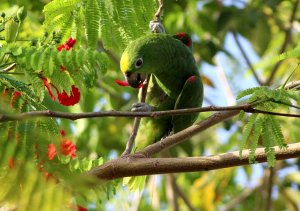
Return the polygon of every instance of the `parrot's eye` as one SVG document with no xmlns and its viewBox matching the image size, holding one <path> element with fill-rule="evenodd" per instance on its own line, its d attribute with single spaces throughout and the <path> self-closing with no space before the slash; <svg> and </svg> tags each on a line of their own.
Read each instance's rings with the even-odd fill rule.
<svg viewBox="0 0 300 211">
<path fill-rule="evenodd" d="M 142 58 L 138 58 L 135 63 L 135 67 L 138 68 L 140 68 L 143 64 L 143 59 Z"/>
</svg>

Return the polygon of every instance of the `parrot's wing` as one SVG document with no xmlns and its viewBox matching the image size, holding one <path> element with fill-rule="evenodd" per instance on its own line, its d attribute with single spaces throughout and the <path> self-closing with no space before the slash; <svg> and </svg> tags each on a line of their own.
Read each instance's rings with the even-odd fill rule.
<svg viewBox="0 0 300 211">
<path fill-rule="evenodd" d="M 190 76 L 186 81 L 182 90 L 179 96 L 176 101 L 174 110 L 175 109 L 194 108 L 199 107 L 202 105 L 203 97 L 203 85 L 199 76 Z M 180 131 L 193 124 L 196 119 L 198 115 L 199 114 L 193 114 L 189 115 L 185 115 L 173 116 L 172 121 L 173 126 L 173 130 L 175 133 Z"/>
<path fill-rule="evenodd" d="M 184 32 L 179 32 L 181 33 L 178 33 L 172 36 L 174 37 L 174 38 L 179 40 L 184 44 L 192 51 L 192 40 L 189 34 L 188 34 Z"/>
</svg>

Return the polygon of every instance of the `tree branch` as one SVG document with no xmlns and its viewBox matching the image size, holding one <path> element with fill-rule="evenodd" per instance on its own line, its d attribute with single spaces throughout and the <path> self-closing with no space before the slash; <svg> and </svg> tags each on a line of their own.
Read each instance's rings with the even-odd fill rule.
<svg viewBox="0 0 300 211">
<path fill-rule="evenodd" d="M 293 9 L 290 18 L 289 22 L 289 26 L 285 31 L 285 39 L 279 51 L 279 54 L 281 54 L 285 52 L 291 40 L 291 33 L 293 25 L 294 20 L 295 20 L 297 9 L 299 5 L 299 0 L 296 0 L 293 6 Z M 272 82 L 275 76 L 275 75 L 279 68 L 282 61 L 278 61 L 280 62 L 277 62 L 271 71 L 269 78 L 267 80 L 264 85 L 270 85 Z"/>
<path fill-rule="evenodd" d="M 214 170 L 225 168 L 245 165 L 249 164 L 248 155 L 249 157 L 249 150 L 243 150 L 241 158 L 238 151 L 231 152 L 212 156 L 195 157 L 185 158 L 139 158 L 129 157 L 125 159 L 124 158 L 120 158 L 109 161 L 101 166 L 94 168 L 86 173 L 87 175 L 94 176 L 100 179 L 108 180 L 125 177 L 146 175 L 174 173 L 191 172 Z M 288 144 L 288 150 L 281 149 L 278 147 L 274 147 L 275 151 L 276 160 L 281 160 L 300 157 L 300 143 Z M 255 155 L 256 162 L 261 163 L 267 161 L 267 156 L 264 151 L 264 148 L 256 148 Z"/>
<path fill-rule="evenodd" d="M 248 188 L 246 189 L 238 195 L 239 196 L 235 198 L 227 203 L 226 204 L 224 207 L 222 207 L 221 211 L 229 211 L 236 207 L 238 205 L 243 204 L 241 203 L 245 200 L 256 191 L 257 191 L 257 189 L 261 187 L 262 183 L 261 181 L 258 185 L 253 188 Z"/>
<path fill-rule="evenodd" d="M 266 179 L 267 179 L 267 185 L 266 183 L 267 187 L 266 194 L 267 194 L 266 199 L 266 203 L 265 210 L 268 211 L 273 209 L 271 209 L 272 207 L 272 199 L 273 187 L 274 181 L 275 171 L 274 167 L 272 167 L 268 169 L 268 175 Z"/>
<path fill-rule="evenodd" d="M 35 118 L 45 117 L 54 118 L 59 118 L 72 120 L 74 121 L 79 119 L 90 118 L 115 117 L 144 117 L 155 118 L 168 116 L 183 115 L 194 113 L 208 112 L 221 111 L 237 111 L 237 112 L 242 110 L 248 113 L 258 113 L 278 116 L 293 117 L 299 118 L 300 114 L 291 114 L 287 113 L 271 112 L 257 109 L 253 108 L 255 106 L 248 103 L 234 106 L 210 106 L 198 108 L 180 109 L 162 111 L 146 112 L 117 111 L 88 112 L 78 113 L 74 113 L 55 111 L 48 110 L 40 111 L 34 111 L 26 112 L 18 114 L 0 114 L 0 122 L 15 121 L 20 121 Z"/>
<path fill-rule="evenodd" d="M 126 156 L 126 155 L 130 154 L 133 148 L 135 140 L 139 127 L 141 119 L 140 117 L 135 117 L 132 131 L 130 136 L 127 142 L 126 147 L 123 153 L 122 152 L 122 156 Z M 148 85 L 151 75 L 148 75 L 146 81 L 146 82 L 142 89 L 141 94 L 141 98 L 140 102 L 144 103 L 146 99 L 146 97 Z"/>
<path fill-rule="evenodd" d="M 230 106 L 224 107 L 212 106 L 197 108 L 185 109 L 169 110 L 165 111 L 145 112 L 118 111 L 113 111 L 92 112 L 74 113 L 55 111 L 48 110 L 42 111 L 34 111 L 26 112 L 18 114 L 0 114 L 0 122 L 26 120 L 26 119 L 42 117 L 59 118 L 67 119 L 72 120 L 76 120 L 86 118 L 114 117 L 147 117 L 154 118 L 166 116 L 178 115 L 182 115 L 201 112 L 223 111 L 238 110 L 245 110 L 249 109 L 250 104 L 243 104 L 236 106 Z"/>
<path fill-rule="evenodd" d="M 297 89 L 297 91 L 300 87 L 300 81 L 291 81 L 293 82 L 289 82 L 285 87 L 285 89 L 289 90 L 290 89 Z"/>
<path fill-rule="evenodd" d="M 158 153 L 165 150 L 186 140 L 193 136 L 195 134 L 205 130 L 206 129 L 216 124 L 232 117 L 238 114 L 240 112 L 238 111 L 228 111 L 224 112 L 219 112 L 214 114 L 206 119 L 191 126 L 179 132 L 165 138 L 146 147 L 140 151 L 136 153 L 141 154 L 146 157 L 150 157 L 154 154 Z"/>
<path fill-rule="evenodd" d="M 103 42 L 101 41 L 99 41 L 98 44 L 101 48 L 112 60 L 115 64 L 117 66 L 119 66 L 120 60 L 120 58 L 115 54 L 111 51 L 104 48 Z"/>
<path fill-rule="evenodd" d="M 192 205 L 191 203 L 184 192 L 181 189 L 176 182 L 175 176 L 172 174 L 168 174 L 170 177 L 173 189 L 177 194 L 180 198 L 181 197 L 183 201 L 186 205 L 189 211 L 195 211 L 195 210 Z"/>
<path fill-rule="evenodd" d="M 167 174 L 166 177 L 166 197 L 168 201 L 169 207 L 170 207 L 172 211 L 179 211 L 178 197 L 178 194 L 174 188 L 174 184 L 171 177 L 171 174 Z"/>
<path fill-rule="evenodd" d="M 9 72 L 9 71 L 14 69 L 16 67 L 16 63 L 13 63 L 3 69 L 0 70 L 0 73 L 5 73 Z"/>
<path fill-rule="evenodd" d="M 253 103 L 251 104 L 246 103 L 244 104 L 224 107 L 220 106 L 210 106 L 198 108 L 181 109 L 173 110 L 162 111 L 148 112 L 139 112 L 117 111 L 89 112 L 78 113 L 74 113 L 55 111 L 48 110 L 40 111 L 34 111 L 26 112 L 18 114 L 8 114 L 0 113 L 0 122 L 15 121 L 19 121 L 34 118 L 44 117 L 57 118 L 67 119 L 75 121 L 76 120 L 86 118 L 114 117 L 147 117 L 154 118 L 166 116 L 183 115 L 187 114 L 204 112 L 223 111 L 240 111 L 242 110 L 249 113 L 261 113 L 265 114 L 282 116 L 293 117 L 300 117 L 300 115 L 296 114 L 289 114 L 273 112 L 264 111 L 252 108 L 258 105 Z M 295 89 L 300 85 L 300 81 L 294 81 L 287 84 L 284 88 L 288 90 L 289 89 Z"/>
<path fill-rule="evenodd" d="M 157 12 L 155 14 L 156 19 L 159 23 L 161 20 L 161 14 L 164 8 L 164 5 L 163 0 L 158 0 L 159 7 L 158 8 Z"/>
</svg>

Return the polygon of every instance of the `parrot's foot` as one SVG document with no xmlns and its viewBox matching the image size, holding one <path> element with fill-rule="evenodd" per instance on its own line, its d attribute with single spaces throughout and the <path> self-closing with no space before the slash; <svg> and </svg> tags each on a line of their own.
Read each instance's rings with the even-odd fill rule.
<svg viewBox="0 0 300 211">
<path fill-rule="evenodd" d="M 136 112 L 149 112 L 153 111 L 153 107 L 145 103 L 138 102 L 140 103 L 136 103 L 132 105 L 132 107 L 131 111 Z"/>
</svg>

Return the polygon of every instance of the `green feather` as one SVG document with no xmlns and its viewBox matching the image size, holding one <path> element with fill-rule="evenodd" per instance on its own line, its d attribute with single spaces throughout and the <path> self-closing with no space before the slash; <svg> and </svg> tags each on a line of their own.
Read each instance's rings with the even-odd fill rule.
<svg viewBox="0 0 300 211">
<path fill-rule="evenodd" d="M 138 39 L 129 44 L 122 55 L 121 62 L 121 70 L 125 73 L 151 74 L 151 78 L 147 92 L 146 102 L 156 110 L 169 110 L 182 108 L 201 107 L 203 98 L 203 86 L 200 77 L 199 72 L 190 48 L 174 36 L 162 34 L 149 34 Z M 183 116 L 165 117 L 152 119 L 148 118 L 143 118 L 136 139 L 136 147 L 139 150 L 152 143 L 159 140 L 175 128 L 175 133 L 191 125 L 195 120 L 198 115 L 185 115 Z M 143 58 L 143 65 L 140 67 L 136 67 L 136 62 L 138 58 Z M 196 80 L 191 81 L 191 77 Z"/>
</svg>

